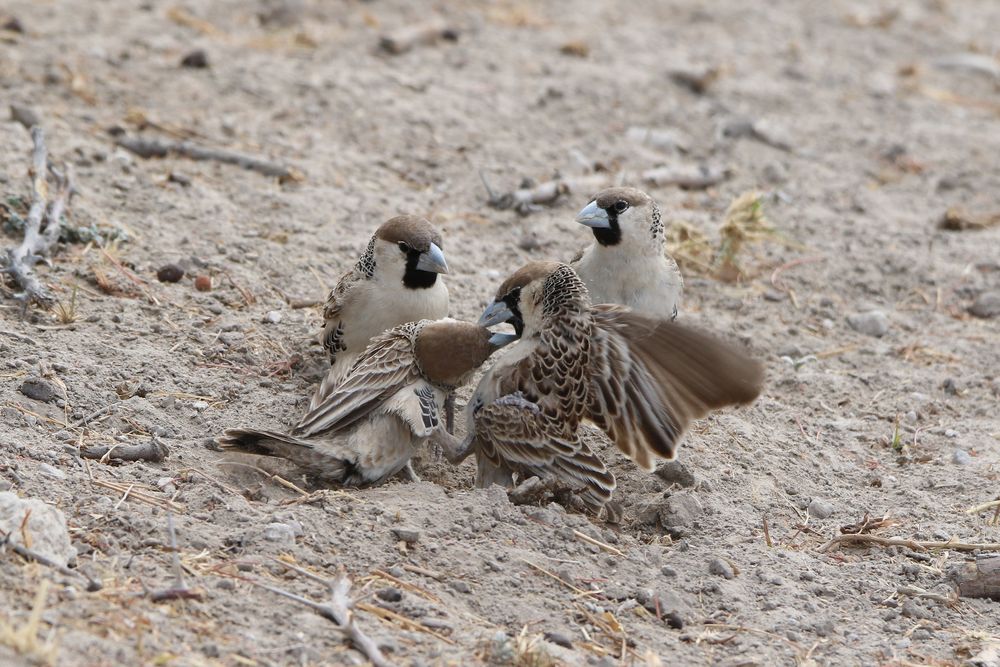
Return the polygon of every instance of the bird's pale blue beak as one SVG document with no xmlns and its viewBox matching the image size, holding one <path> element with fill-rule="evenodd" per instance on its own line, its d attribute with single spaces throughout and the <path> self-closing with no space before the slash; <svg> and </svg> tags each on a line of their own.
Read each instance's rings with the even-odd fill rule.
<svg viewBox="0 0 1000 667">
<path fill-rule="evenodd" d="M 443 251 L 440 247 L 431 242 L 429 249 L 418 256 L 418 261 L 416 265 L 416 269 L 429 272 L 444 274 L 448 274 L 448 268 Z"/>
<path fill-rule="evenodd" d="M 586 226 L 597 229 L 609 229 L 611 225 L 607 212 L 598 206 L 595 200 L 581 210 L 576 217 L 577 222 Z"/>
<path fill-rule="evenodd" d="M 499 349 L 515 341 L 519 338 L 516 334 L 508 333 L 495 333 L 489 338 L 489 343 L 494 347 Z"/>
<path fill-rule="evenodd" d="M 480 318 L 478 324 L 483 327 L 487 327 L 503 323 L 508 321 L 515 316 L 504 301 L 494 301 L 485 309 Z"/>
</svg>

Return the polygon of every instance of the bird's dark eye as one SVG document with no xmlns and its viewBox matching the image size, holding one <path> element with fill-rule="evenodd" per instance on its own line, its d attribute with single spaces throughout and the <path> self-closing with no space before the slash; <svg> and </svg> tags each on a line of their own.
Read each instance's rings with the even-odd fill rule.
<svg viewBox="0 0 1000 667">
<path fill-rule="evenodd" d="M 408 253 L 410 251 L 410 247 L 407 243 L 403 242 L 399 242 L 398 245 L 399 249 L 404 253 Z"/>
<path fill-rule="evenodd" d="M 619 214 L 623 213 L 629 208 L 629 204 L 624 200 L 620 200 L 614 204 L 614 208 L 615 212 Z"/>
</svg>

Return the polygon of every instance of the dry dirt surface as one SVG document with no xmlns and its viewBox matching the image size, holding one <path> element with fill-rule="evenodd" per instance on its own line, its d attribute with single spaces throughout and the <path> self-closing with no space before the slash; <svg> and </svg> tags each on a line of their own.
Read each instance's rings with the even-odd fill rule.
<svg viewBox="0 0 1000 667">
<path fill-rule="evenodd" d="M 44 127 L 53 162 L 73 165 L 78 192 L 65 217 L 64 241 L 36 271 L 58 300 L 55 309 L 21 308 L 9 279 L 0 291 L 0 488 L 14 517 L 30 498 L 62 510 L 69 538 L 64 571 L 0 552 L 0 663 L 8 665 L 336 665 L 366 662 L 329 620 L 258 583 L 324 601 L 324 586 L 278 564 L 277 558 L 330 578 L 342 567 L 353 580 L 356 622 L 397 665 L 998 665 L 1000 608 L 994 600 L 955 596 L 953 569 L 986 559 L 1000 538 L 995 506 L 967 512 L 998 497 L 1000 323 L 1000 4 L 992 0 L 701 2 L 695 0 L 411 3 L 403 1 L 7 0 L 0 11 L 0 224 L 0 246 L 17 246 L 29 192 L 30 134 L 6 113 L 10 104 L 29 108 Z M 620 525 L 605 524 L 547 502 L 516 506 L 502 489 L 472 489 L 472 461 L 456 468 L 422 459 L 422 481 L 362 490 L 319 490 L 268 462 L 224 459 L 212 439 L 228 426 L 293 424 L 321 371 L 317 301 L 358 256 L 376 224 L 401 211 L 426 215 L 445 234 L 453 317 L 475 319 L 503 276 L 529 259 L 568 258 L 591 237 L 572 218 L 602 181 L 638 184 L 657 198 L 676 237 L 682 229 L 716 243 L 730 202 L 753 189 L 772 232 L 752 235 L 737 256 L 742 275 L 721 275 L 689 242 L 682 320 L 727 334 L 768 364 L 768 386 L 755 405 L 705 418 L 687 434 L 676 464 L 647 475 L 604 447 L 625 513 Z M 257 155 L 292 168 L 286 178 L 188 157 L 143 158 L 115 144 L 121 136 L 192 143 Z M 498 194 L 563 176 L 571 190 L 552 202 L 507 209 L 491 206 L 479 172 Z M 169 450 L 162 462 L 82 459 L 83 449 L 157 443 Z M 41 549 L 46 525 L 60 538 L 58 513 L 38 512 L 4 529 Z M 432 19 L 444 22 L 402 54 L 387 53 L 379 37 Z M 867 516 L 866 534 L 945 545 L 824 544 Z M 649 182 L 646 171 L 701 176 L 700 167 L 723 172 L 715 183 Z M 179 283 L 159 282 L 156 271 L 171 262 L 187 271 Z"/>
</svg>

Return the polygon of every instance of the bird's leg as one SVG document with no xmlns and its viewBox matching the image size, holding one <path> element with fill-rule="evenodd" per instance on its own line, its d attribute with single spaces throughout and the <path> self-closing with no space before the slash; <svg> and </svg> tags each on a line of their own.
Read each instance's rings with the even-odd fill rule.
<svg viewBox="0 0 1000 667">
<path fill-rule="evenodd" d="M 454 392 L 450 392 L 445 399 L 444 404 L 446 428 L 448 434 L 454 434 L 455 406 L 455 396 Z"/>
<path fill-rule="evenodd" d="M 472 446 L 474 438 L 472 434 L 467 435 L 463 440 L 439 428 L 430 436 L 430 442 L 432 446 L 441 449 L 446 459 L 451 463 L 456 465 L 462 462 L 472 451 Z"/>
<path fill-rule="evenodd" d="M 419 482 L 422 480 L 415 471 L 412 465 L 412 462 L 408 461 L 404 467 L 400 472 L 403 478 L 410 482 Z"/>
</svg>

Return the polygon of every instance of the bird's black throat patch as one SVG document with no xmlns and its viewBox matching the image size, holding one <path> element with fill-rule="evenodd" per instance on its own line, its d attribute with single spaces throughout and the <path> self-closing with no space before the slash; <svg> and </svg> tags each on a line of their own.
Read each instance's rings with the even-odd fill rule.
<svg viewBox="0 0 1000 667">
<path fill-rule="evenodd" d="M 420 252 L 414 249 L 410 249 L 406 255 L 406 267 L 403 278 L 403 283 L 405 287 L 412 289 L 426 289 L 434 286 L 438 276 L 435 272 L 427 271 L 416 268 L 420 256 Z"/>
<path fill-rule="evenodd" d="M 519 306 L 521 290 L 519 287 L 511 291 L 502 299 L 513 315 L 508 321 L 514 328 L 518 339 L 522 336 L 524 328 L 524 322 L 522 313 Z"/>
<path fill-rule="evenodd" d="M 614 246 L 621 242 L 621 230 L 618 221 L 618 214 L 612 206 L 604 210 L 607 214 L 610 226 L 609 228 L 593 228 L 592 231 L 598 243 L 604 246 Z"/>
</svg>

